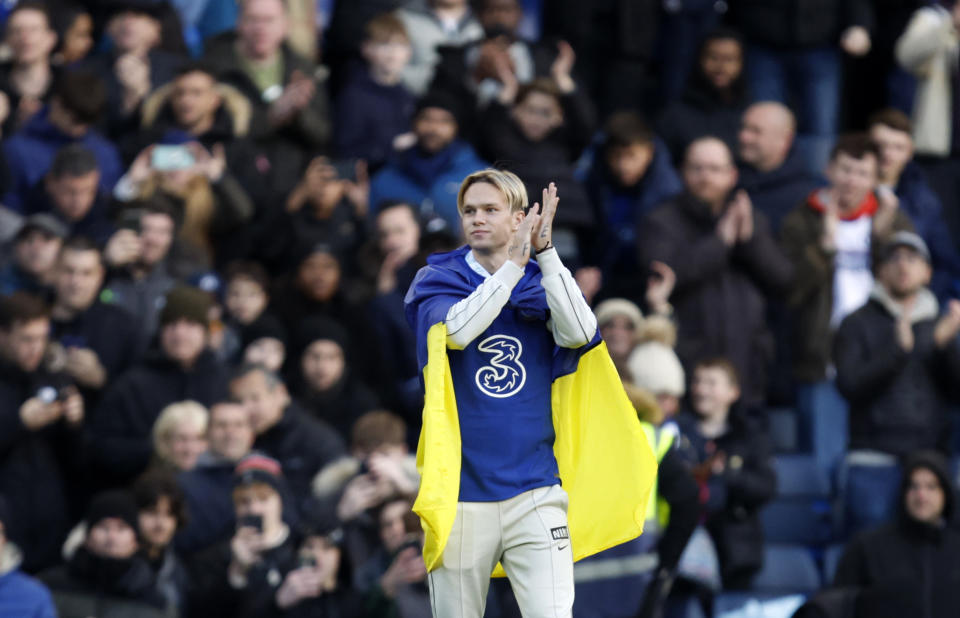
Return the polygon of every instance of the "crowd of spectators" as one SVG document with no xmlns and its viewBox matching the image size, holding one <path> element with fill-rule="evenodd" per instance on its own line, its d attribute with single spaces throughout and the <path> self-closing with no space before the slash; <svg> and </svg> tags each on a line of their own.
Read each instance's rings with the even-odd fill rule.
<svg viewBox="0 0 960 618">
<path fill-rule="evenodd" d="M 719 591 L 748 590 L 765 565 L 763 508 L 778 495 L 775 450 L 810 452 L 816 474 L 832 480 L 842 513 L 833 541 L 850 542 L 831 581 L 798 612 L 805 616 L 956 616 L 960 570 L 950 458 L 960 454 L 955 409 L 960 381 L 960 1 L 924 0 L 12 0 L 0 6 L 0 616 L 288 616 L 417 618 L 431 615 L 419 520 L 413 513 L 422 393 L 414 336 L 402 313 L 404 296 L 427 255 L 462 245 L 456 194 L 465 175 L 493 165 L 518 173 L 532 197 L 553 181 L 561 198 L 552 239 L 587 299 L 662 467 L 642 541 L 578 564 L 576 616 L 708 616 Z M 488 598 L 488 616 L 514 616 L 510 590 L 498 581 Z M 784 448 L 775 411 L 787 409 L 800 438 Z"/>
</svg>

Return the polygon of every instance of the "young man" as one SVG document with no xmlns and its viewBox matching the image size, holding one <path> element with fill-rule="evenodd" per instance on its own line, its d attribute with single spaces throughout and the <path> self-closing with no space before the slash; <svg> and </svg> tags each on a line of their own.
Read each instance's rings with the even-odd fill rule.
<svg viewBox="0 0 960 618">
<path fill-rule="evenodd" d="M 424 424 L 418 456 L 423 478 L 415 507 L 427 533 L 424 550 L 435 616 L 479 617 L 483 614 L 490 574 L 499 561 L 504 566 L 524 616 L 571 616 L 573 600 L 573 560 L 637 536 L 634 516 L 642 511 L 656 465 L 604 346 L 597 343 L 597 321 L 552 244 L 551 234 L 558 201 L 555 184 L 543 191 L 543 207 L 536 205 L 526 214 L 527 196 L 522 180 L 510 172 L 487 169 L 466 177 L 457 196 L 466 247 L 429 257 L 428 266 L 419 271 L 405 301 L 407 317 L 417 334 L 419 364 L 423 367 L 425 388 Z M 617 460 L 615 472 L 591 457 L 590 439 Z M 568 491 L 573 496 L 570 519 L 582 527 L 568 530 Z M 589 428 L 575 416 L 592 407 Z M 598 371 L 589 377 L 578 371 L 589 365 Z M 610 536 L 602 541 L 592 535 L 601 531 Z M 539 265 L 528 261 L 535 250 Z M 611 488 L 611 478 L 623 483 Z"/>
</svg>

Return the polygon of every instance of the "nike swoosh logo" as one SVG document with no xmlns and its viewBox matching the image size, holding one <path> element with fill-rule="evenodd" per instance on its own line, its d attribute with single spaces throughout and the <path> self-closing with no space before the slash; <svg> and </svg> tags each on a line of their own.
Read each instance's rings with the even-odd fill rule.
<svg viewBox="0 0 960 618">
<path fill-rule="evenodd" d="M 564 546 L 558 546 L 558 551 L 561 551 L 567 547 L 567 545 L 562 545 Z"/>
</svg>

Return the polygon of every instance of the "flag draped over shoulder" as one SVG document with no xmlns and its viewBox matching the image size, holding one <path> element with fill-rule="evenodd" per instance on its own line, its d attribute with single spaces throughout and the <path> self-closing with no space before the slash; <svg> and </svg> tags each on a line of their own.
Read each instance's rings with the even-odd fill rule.
<svg viewBox="0 0 960 618">
<path fill-rule="evenodd" d="M 589 344 L 577 349 L 555 347 L 551 389 L 553 422 L 556 436 L 554 450 L 562 485 L 569 495 L 568 521 L 574 561 L 637 537 L 642 532 L 650 490 L 657 473 L 655 458 L 599 332 Z M 422 427 L 417 452 L 417 463 L 422 481 L 414 509 L 421 519 L 425 534 L 424 558 L 428 571 L 438 567 L 456 515 L 461 471 L 461 439 L 455 393 L 447 357 L 445 315 L 450 306 L 473 292 L 462 258 L 468 247 L 448 253 L 431 256 L 427 266 L 419 272 L 405 300 L 408 319 L 416 330 L 425 396 Z M 547 319 L 549 312 L 540 282 L 540 268 L 531 262 L 507 305 L 527 316 Z M 498 565 L 496 575 L 504 574 Z"/>
</svg>

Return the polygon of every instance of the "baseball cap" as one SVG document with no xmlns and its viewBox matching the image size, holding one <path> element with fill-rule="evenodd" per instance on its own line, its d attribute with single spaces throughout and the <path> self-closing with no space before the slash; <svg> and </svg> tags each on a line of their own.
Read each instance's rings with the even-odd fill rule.
<svg viewBox="0 0 960 618">
<path fill-rule="evenodd" d="M 256 484 L 265 484 L 269 486 L 282 496 L 285 488 L 281 465 L 277 460 L 265 455 L 255 453 L 246 456 L 240 460 L 234 470 L 233 485 L 234 489 Z"/>
<path fill-rule="evenodd" d="M 62 239 L 67 237 L 69 233 L 68 227 L 52 215 L 48 213 L 38 213 L 30 216 L 23 220 L 22 225 L 17 233 L 16 238 L 18 241 L 28 233 L 36 230 L 41 231 L 51 236 Z"/>
<path fill-rule="evenodd" d="M 906 231 L 899 231 L 892 235 L 883 246 L 880 256 L 880 263 L 884 262 L 890 258 L 897 248 L 904 247 L 910 248 L 921 256 L 929 263 L 931 260 L 931 256 L 928 247 L 922 238 L 914 232 Z"/>
</svg>

